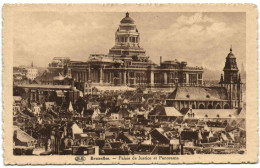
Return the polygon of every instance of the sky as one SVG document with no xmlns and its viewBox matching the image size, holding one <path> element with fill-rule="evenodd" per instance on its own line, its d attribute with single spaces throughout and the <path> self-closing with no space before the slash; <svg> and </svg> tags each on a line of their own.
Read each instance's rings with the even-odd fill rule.
<svg viewBox="0 0 260 168">
<path fill-rule="evenodd" d="M 227 13 L 220 12 L 208 13 L 194 13 L 172 12 L 168 13 L 148 12 L 130 12 L 130 17 L 134 19 L 140 34 L 140 46 L 146 50 L 146 54 L 156 63 L 159 63 L 160 55 L 165 60 L 172 60 L 187 61 L 189 66 L 202 66 L 208 69 L 222 71 L 225 61 L 227 55 L 231 46 L 237 59 L 238 66 L 241 70 L 242 61 L 245 67 L 246 46 L 246 18 L 245 13 L 237 13 L 233 12 Z M 125 17 L 125 13 L 117 12 L 94 12 L 21 12 L 15 14 L 14 27 L 14 65 L 30 65 L 33 60 L 34 66 L 47 67 L 53 57 L 70 57 L 71 60 L 83 61 L 87 61 L 90 54 L 107 54 L 109 49 L 113 47 L 115 39 L 115 34 L 121 19 Z"/>
</svg>

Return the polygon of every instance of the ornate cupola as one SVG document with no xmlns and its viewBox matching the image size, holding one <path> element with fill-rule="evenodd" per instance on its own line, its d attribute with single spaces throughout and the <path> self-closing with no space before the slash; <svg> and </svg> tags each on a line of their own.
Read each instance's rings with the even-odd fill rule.
<svg viewBox="0 0 260 168">
<path fill-rule="evenodd" d="M 230 49 L 230 53 L 227 55 L 224 69 L 223 68 L 224 74 L 224 82 L 227 83 L 236 83 L 238 80 L 238 72 L 239 70 L 237 66 L 236 58 L 232 51 L 232 46 Z"/>
<path fill-rule="evenodd" d="M 125 17 L 119 22 L 122 24 L 134 24 L 134 20 L 130 17 L 128 12 L 127 12 Z"/>
<path fill-rule="evenodd" d="M 115 33 L 115 45 L 109 51 L 109 55 L 116 56 L 114 57 L 119 57 L 123 56 L 126 57 L 130 56 L 131 57 L 135 55 L 145 55 L 145 50 L 141 48 L 139 44 L 140 40 L 140 35 L 136 27 L 135 22 L 129 15 L 128 11 L 125 16 L 120 22 L 119 27 Z"/>
<path fill-rule="evenodd" d="M 227 55 L 225 65 L 223 70 L 224 72 L 224 80 L 222 73 L 221 76 L 219 84 L 227 90 L 227 97 L 229 101 L 230 108 L 240 108 L 243 106 L 241 105 L 242 99 L 242 84 L 240 76 L 238 73 L 239 70 L 237 66 L 236 58 L 232 51 L 232 47 L 231 46 L 229 54 Z"/>
</svg>

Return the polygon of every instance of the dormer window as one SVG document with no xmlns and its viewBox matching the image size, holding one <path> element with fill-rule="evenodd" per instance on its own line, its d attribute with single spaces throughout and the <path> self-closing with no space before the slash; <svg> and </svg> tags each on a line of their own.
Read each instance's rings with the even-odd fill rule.
<svg viewBox="0 0 260 168">
<path fill-rule="evenodd" d="M 205 96 L 208 98 L 210 98 L 210 95 Z"/>
<path fill-rule="evenodd" d="M 189 93 L 188 95 L 186 95 L 187 98 L 191 98 L 190 97 Z"/>
</svg>

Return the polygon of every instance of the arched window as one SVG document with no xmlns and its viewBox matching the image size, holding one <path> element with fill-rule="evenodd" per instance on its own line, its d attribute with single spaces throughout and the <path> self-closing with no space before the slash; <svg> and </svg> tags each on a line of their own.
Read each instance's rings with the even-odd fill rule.
<svg viewBox="0 0 260 168">
<path fill-rule="evenodd" d="M 195 104 L 192 104 L 192 109 L 196 109 Z"/>
<path fill-rule="evenodd" d="M 225 104 L 224 107 L 224 109 L 229 109 L 229 107 L 230 109 L 229 104 Z"/>
<path fill-rule="evenodd" d="M 73 140 L 69 139 L 68 142 L 68 146 L 72 146 L 73 144 Z"/>
<path fill-rule="evenodd" d="M 218 104 L 217 103 L 216 109 L 221 109 L 221 106 Z"/>
<path fill-rule="evenodd" d="M 200 104 L 199 107 L 199 109 L 204 109 L 206 107 L 202 104 Z"/>
<path fill-rule="evenodd" d="M 213 105 L 211 104 L 209 104 L 208 107 L 208 109 L 213 109 Z"/>
</svg>

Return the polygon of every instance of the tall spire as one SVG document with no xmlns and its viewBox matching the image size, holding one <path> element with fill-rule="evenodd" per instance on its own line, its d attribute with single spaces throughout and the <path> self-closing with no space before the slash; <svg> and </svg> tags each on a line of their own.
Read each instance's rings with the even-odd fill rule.
<svg viewBox="0 0 260 168">
<path fill-rule="evenodd" d="M 221 74 L 220 84 L 221 83 L 223 83 L 224 79 L 223 78 L 223 74 Z"/>
<path fill-rule="evenodd" d="M 33 68 L 33 60 L 31 63 L 31 67 Z"/>
<path fill-rule="evenodd" d="M 232 54 L 232 46 L 231 44 L 230 51 Z"/>
<path fill-rule="evenodd" d="M 239 72 L 238 82 L 240 83 L 241 81 L 241 77 Z"/>
<path fill-rule="evenodd" d="M 68 108 L 69 112 L 73 112 L 74 110 L 71 102 L 70 100 L 69 109 Z"/>
<path fill-rule="evenodd" d="M 81 117 L 84 117 L 84 106 L 81 113 Z"/>
<path fill-rule="evenodd" d="M 126 16 L 127 17 L 129 17 L 129 13 L 127 11 Z"/>
</svg>

